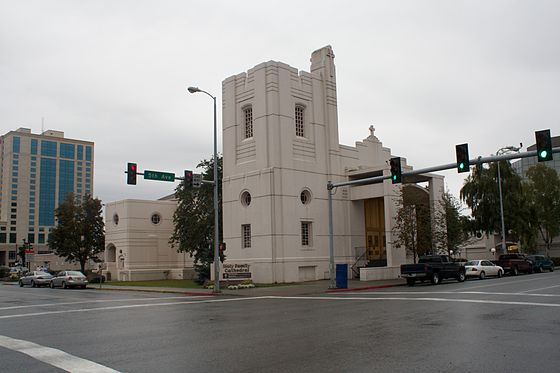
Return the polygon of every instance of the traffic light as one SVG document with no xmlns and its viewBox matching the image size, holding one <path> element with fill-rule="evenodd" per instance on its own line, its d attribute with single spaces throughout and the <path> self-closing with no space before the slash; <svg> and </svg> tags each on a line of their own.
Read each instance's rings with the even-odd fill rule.
<svg viewBox="0 0 560 373">
<path fill-rule="evenodd" d="M 190 170 L 185 170 L 184 173 L 184 177 L 185 187 L 188 188 L 192 188 L 193 186 L 193 172 Z"/>
<path fill-rule="evenodd" d="M 468 145 L 467 143 L 464 144 L 456 145 L 456 153 L 457 171 L 460 173 L 464 172 L 468 172 L 470 171 L 470 167 Z"/>
<path fill-rule="evenodd" d="M 137 164 L 135 163 L 128 163 L 127 166 L 127 184 L 132 185 L 136 185 L 137 183 Z"/>
<path fill-rule="evenodd" d="M 223 242 L 219 244 L 219 253 L 220 261 L 223 263 L 225 259 L 225 255 L 224 251 L 226 250 L 226 244 L 227 243 Z"/>
<path fill-rule="evenodd" d="M 401 157 L 395 157 L 390 159 L 390 166 L 392 178 L 391 177 L 392 181 L 393 184 L 402 182 Z"/>
<path fill-rule="evenodd" d="M 550 129 L 545 130 L 537 131 L 535 133 L 536 140 L 537 154 L 538 162 L 548 161 L 552 160 L 552 144 L 551 140 Z"/>
</svg>

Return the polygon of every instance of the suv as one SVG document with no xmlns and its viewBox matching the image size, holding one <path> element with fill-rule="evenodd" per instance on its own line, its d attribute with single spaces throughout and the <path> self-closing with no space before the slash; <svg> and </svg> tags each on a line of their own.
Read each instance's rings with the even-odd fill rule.
<svg viewBox="0 0 560 373">
<path fill-rule="evenodd" d="M 550 272 L 554 271 L 554 262 L 549 258 L 543 255 L 531 255 L 527 258 L 533 262 L 533 270 L 536 272 L 542 272 L 544 268 L 545 269 L 550 271 Z"/>
</svg>

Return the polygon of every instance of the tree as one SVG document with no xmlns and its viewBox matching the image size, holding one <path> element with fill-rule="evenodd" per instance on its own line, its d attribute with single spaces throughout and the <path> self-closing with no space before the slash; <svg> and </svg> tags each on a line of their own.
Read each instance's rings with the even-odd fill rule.
<svg viewBox="0 0 560 373">
<path fill-rule="evenodd" d="M 451 249 L 455 253 L 459 253 L 463 247 L 471 241 L 467 228 L 469 219 L 461 214 L 463 208 L 459 200 L 447 190 L 443 195 L 441 200 L 437 204 L 434 210 L 434 223 L 433 236 L 434 246 L 439 253 L 444 252 L 451 257 Z"/>
<path fill-rule="evenodd" d="M 104 250 L 105 243 L 104 228 L 104 223 L 102 215 L 102 205 L 100 200 L 96 198 L 92 198 L 89 194 L 84 197 L 82 201 L 75 197 L 73 193 L 68 193 L 65 200 L 59 206 L 55 211 L 57 225 L 49 235 L 48 242 L 49 247 L 59 256 L 64 258 L 68 261 L 80 263 L 81 272 L 85 272 L 85 265 L 88 260 L 99 262 L 98 254 Z"/>
<path fill-rule="evenodd" d="M 497 171 L 497 163 L 491 163 L 488 168 L 480 166 L 475 167 L 474 171 L 467 178 L 460 192 L 460 197 L 467 205 L 471 209 L 474 222 L 472 227 L 475 231 L 484 232 L 489 235 L 495 232 L 501 232 L 500 195 L 498 186 Z M 508 161 L 500 161 L 500 168 L 504 221 L 506 231 L 510 230 L 519 237 L 519 229 L 524 219 L 523 215 L 519 213 L 523 210 L 523 196 L 521 179 L 515 172 Z"/>
<path fill-rule="evenodd" d="M 174 231 L 168 242 L 180 252 L 188 252 L 194 259 L 194 267 L 198 277 L 198 281 L 202 283 L 210 278 L 210 265 L 214 260 L 214 250 L 213 246 L 214 226 L 213 184 L 203 183 L 200 188 L 186 188 L 183 180 L 176 189 L 175 195 L 178 200 L 178 205 L 173 217 L 174 223 Z M 218 203 L 220 220 L 219 225 L 219 237 L 222 237 L 222 185 L 221 181 L 222 169 L 222 157 L 218 157 Z M 196 168 L 202 168 L 202 180 L 213 180 L 214 174 L 214 163 L 212 158 L 211 160 L 204 160 L 198 164 Z M 225 258 L 221 254 L 221 260 Z"/>
<path fill-rule="evenodd" d="M 405 197 L 405 191 L 406 187 L 402 187 L 399 195 L 395 200 L 397 207 L 397 211 L 395 219 L 395 224 L 393 228 L 393 244 L 397 247 L 404 247 L 409 253 L 413 255 L 413 260 L 415 264 L 419 256 L 424 255 L 431 250 L 431 236 L 430 211 L 429 207 L 422 203 L 413 203 L 419 201 L 408 201 Z"/>
<path fill-rule="evenodd" d="M 533 231 L 538 231 L 545 244 L 546 255 L 548 255 L 553 239 L 560 234 L 560 178 L 555 170 L 543 164 L 537 164 L 527 170 L 527 176 L 528 180 L 524 183 L 527 207 L 527 210 L 531 217 L 530 225 L 525 224 L 528 228 L 532 228 Z"/>
</svg>

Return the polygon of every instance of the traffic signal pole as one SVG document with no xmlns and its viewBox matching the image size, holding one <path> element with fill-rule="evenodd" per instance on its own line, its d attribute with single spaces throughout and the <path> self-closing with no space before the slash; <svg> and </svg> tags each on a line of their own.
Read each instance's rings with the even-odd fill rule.
<svg viewBox="0 0 560 373">
<path fill-rule="evenodd" d="M 356 180 L 339 182 L 334 183 L 329 180 L 327 184 L 328 200 L 329 226 L 329 265 L 330 287 L 336 287 L 334 272 L 334 256 L 333 223 L 333 214 L 332 199 L 333 189 L 343 186 L 356 186 L 374 184 L 379 183 L 385 180 L 393 178 L 391 174 L 378 176 Z M 524 152 L 496 155 L 485 157 L 480 156 L 469 160 L 469 165 L 480 165 L 487 163 L 505 160 L 518 159 L 537 156 L 537 150 Z M 457 168 L 457 162 L 420 169 L 402 172 L 403 179 L 407 176 L 415 175 L 432 172 Z M 552 153 L 560 153 L 560 147 L 552 148 Z"/>
</svg>

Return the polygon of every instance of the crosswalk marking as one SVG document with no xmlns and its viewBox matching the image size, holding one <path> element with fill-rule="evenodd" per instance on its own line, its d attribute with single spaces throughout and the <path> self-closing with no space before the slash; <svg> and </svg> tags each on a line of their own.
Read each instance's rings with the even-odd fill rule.
<svg viewBox="0 0 560 373">
<path fill-rule="evenodd" d="M 114 373 L 118 371 L 97 363 L 78 357 L 72 355 L 58 349 L 47 347 L 31 342 L 0 335 L 0 347 L 1 347 L 22 353 L 43 362 L 72 373 Z"/>
</svg>

